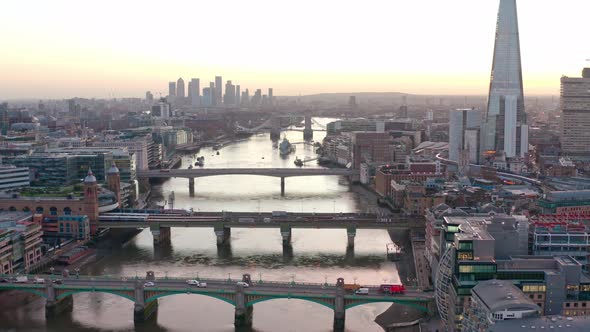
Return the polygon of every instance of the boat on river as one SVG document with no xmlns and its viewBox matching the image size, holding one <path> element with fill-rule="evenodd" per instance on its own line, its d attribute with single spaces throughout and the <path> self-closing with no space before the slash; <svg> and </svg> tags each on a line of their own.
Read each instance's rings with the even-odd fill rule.
<svg viewBox="0 0 590 332">
<path fill-rule="evenodd" d="M 286 137 L 285 137 L 281 143 L 280 142 L 279 148 L 280 154 L 281 156 L 285 156 L 291 153 L 295 152 L 296 149 L 294 145 L 292 145 Z"/>
</svg>

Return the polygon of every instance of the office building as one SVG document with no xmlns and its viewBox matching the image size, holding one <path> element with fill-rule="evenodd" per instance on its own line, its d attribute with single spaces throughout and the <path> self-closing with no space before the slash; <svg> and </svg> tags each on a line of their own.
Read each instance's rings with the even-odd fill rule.
<svg viewBox="0 0 590 332">
<path fill-rule="evenodd" d="M 145 96 L 146 102 L 151 103 L 153 102 L 154 98 L 152 93 L 150 92 L 152 91 L 147 91 L 146 94 L 146 98 Z"/>
<path fill-rule="evenodd" d="M 239 106 L 241 103 L 241 96 L 240 85 L 236 85 L 235 92 L 235 105 Z"/>
<path fill-rule="evenodd" d="M 528 127 L 524 104 L 521 63 L 516 0 L 501 0 L 497 20 L 495 44 L 487 111 L 485 115 L 485 121 L 482 127 L 481 135 L 482 153 L 488 152 L 502 153 L 509 159 L 517 156 L 524 157 L 528 152 Z"/>
<path fill-rule="evenodd" d="M 34 221 L 31 212 L 23 212 L 12 211 L 8 212 L 0 212 L 0 274 L 13 274 L 17 272 L 29 272 L 32 267 L 41 261 L 41 247 L 43 234 L 40 223 Z"/>
<path fill-rule="evenodd" d="M 171 111 L 170 104 L 163 99 L 164 100 L 161 100 L 156 104 L 151 107 L 151 113 L 150 113 L 152 117 L 163 119 L 167 119 L 171 117 Z"/>
<path fill-rule="evenodd" d="M 552 191 L 545 194 L 537 203 L 543 214 L 576 215 L 582 215 L 590 213 L 590 190 L 569 190 L 567 191 Z"/>
<path fill-rule="evenodd" d="M 181 78 L 180 77 L 177 81 L 176 88 L 176 96 L 180 98 L 184 98 L 185 96 L 185 87 L 184 80 Z"/>
<path fill-rule="evenodd" d="M 586 226 L 582 223 L 564 222 L 536 222 L 531 225 L 530 230 L 531 250 L 533 255 L 542 256 L 547 256 L 570 255 L 580 263 L 585 271 L 588 271 L 588 256 L 590 253 L 590 234 Z"/>
<path fill-rule="evenodd" d="M 217 90 L 215 84 L 215 82 L 210 82 L 209 87 L 211 95 L 211 106 L 220 106 L 221 104 L 221 99 L 218 104 L 217 97 Z"/>
<path fill-rule="evenodd" d="M 213 96 L 212 91 L 214 91 L 210 88 L 204 88 L 203 90 L 203 94 L 201 102 L 201 105 L 205 107 L 209 107 L 213 105 Z"/>
<path fill-rule="evenodd" d="M 24 187 L 28 187 L 30 184 L 30 172 L 28 167 L 17 167 L 10 165 L 2 165 L 0 168 L 0 190 L 7 190 L 20 188 Z"/>
<path fill-rule="evenodd" d="M 467 150 L 469 152 L 470 143 L 468 139 L 474 135 L 470 134 L 468 138 L 466 134 L 468 129 L 478 128 L 481 123 L 481 111 L 474 109 L 459 109 L 455 110 L 451 110 L 449 116 L 449 159 L 459 163 L 463 150 Z"/>
<path fill-rule="evenodd" d="M 220 76 L 216 76 L 213 88 L 214 88 L 214 101 L 215 99 L 214 105 L 222 106 L 222 97 L 223 96 L 222 89 L 222 77 Z"/>
<path fill-rule="evenodd" d="M 471 304 L 464 321 L 463 330 L 471 332 L 488 332 L 491 325 L 498 321 L 520 319 L 540 316 L 541 308 L 521 290 L 510 282 L 503 280 L 494 279 L 480 282 L 471 290 Z"/>
<path fill-rule="evenodd" d="M 229 106 L 234 105 L 235 103 L 235 99 L 236 89 L 235 85 L 233 85 L 231 80 L 228 80 L 225 87 L 224 101 L 224 105 Z"/>
<path fill-rule="evenodd" d="M 273 105 L 272 104 L 274 103 L 273 88 L 268 88 L 268 100 L 269 104 Z"/>
<path fill-rule="evenodd" d="M 584 68 L 582 78 L 561 77 L 561 97 L 562 123 L 561 147 L 564 154 L 570 156 L 590 156 L 590 116 L 590 68 Z"/>
<path fill-rule="evenodd" d="M 192 78 L 188 85 L 188 97 L 190 101 L 190 103 L 192 107 L 196 107 L 200 106 L 200 79 L 198 78 Z"/>
<path fill-rule="evenodd" d="M 169 92 L 168 96 L 171 97 L 175 97 L 176 95 L 176 82 L 169 82 Z"/>
</svg>

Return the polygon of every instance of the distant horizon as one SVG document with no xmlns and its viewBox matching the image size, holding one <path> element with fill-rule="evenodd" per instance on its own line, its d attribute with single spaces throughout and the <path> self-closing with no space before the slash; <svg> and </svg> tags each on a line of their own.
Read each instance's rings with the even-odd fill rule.
<svg viewBox="0 0 590 332">
<path fill-rule="evenodd" d="M 354 91 L 403 91 L 408 94 L 449 95 L 487 95 L 489 86 L 499 0 L 487 1 L 459 0 L 440 1 L 430 0 L 399 1 L 371 0 L 359 7 L 356 2 L 344 0 L 339 2 L 304 0 L 283 2 L 280 6 L 263 0 L 195 3 L 187 0 L 154 1 L 140 4 L 110 0 L 90 5 L 71 0 L 57 0 L 36 3 L 34 10 L 25 2 L 10 1 L 3 6 L 3 18 L 0 22 L 4 46 L 0 61 L 0 99 L 35 99 L 141 97 L 149 90 L 155 95 L 168 93 L 168 83 L 182 77 L 187 83 L 192 78 L 200 78 L 202 89 L 217 75 L 251 90 L 273 88 L 276 95 L 291 96 Z M 551 0 L 517 0 L 524 87 L 526 95 L 558 95 L 561 75 L 578 77 L 590 54 L 590 43 L 583 43 L 590 3 L 586 0 L 570 0 L 557 4 Z M 173 11 L 161 16 L 155 9 L 162 7 Z"/>
<path fill-rule="evenodd" d="M 472 98 L 487 98 L 489 94 L 419 94 L 391 91 L 367 91 L 363 92 L 325 92 L 297 95 L 275 95 L 274 98 L 291 98 L 306 97 L 306 98 L 324 95 L 345 96 L 343 97 L 376 94 L 391 94 L 421 97 L 461 98 L 465 97 Z M 27 97 L 19 98 L 12 98 L 2 99 L 0 95 L 0 102 L 29 101 L 29 102 L 38 101 L 56 101 L 72 99 L 104 100 L 137 99 L 145 99 L 145 93 L 141 96 L 136 96 L 94 97 L 86 97 L 76 96 L 66 97 L 44 98 Z M 525 94 L 525 98 L 546 98 L 559 97 L 559 93 L 555 94 Z M 158 99 L 158 96 L 154 95 L 154 99 Z"/>
</svg>

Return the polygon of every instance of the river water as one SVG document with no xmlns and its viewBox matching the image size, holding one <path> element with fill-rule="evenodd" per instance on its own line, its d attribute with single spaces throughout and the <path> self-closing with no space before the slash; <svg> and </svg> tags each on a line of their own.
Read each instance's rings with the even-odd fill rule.
<svg viewBox="0 0 590 332">
<path fill-rule="evenodd" d="M 346 230 L 295 229 L 292 238 L 292 253 L 283 253 L 279 229 L 232 229 L 230 248 L 217 249 L 214 231 L 208 228 L 172 229 L 170 244 L 154 249 L 150 230 L 144 230 L 123 246 L 101 249 L 105 257 L 85 269 L 84 273 L 136 276 L 153 269 L 158 277 L 170 276 L 226 278 L 239 279 L 243 273 L 250 273 L 253 279 L 304 282 L 334 282 L 337 277 L 344 277 L 346 281 L 362 284 L 375 284 L 400 282 L 395 263 L 386 261 L 386 246 L 391 240 L 386 230 L 357 230 L 354 252 L 346 250 Z M 188 179 L 170 179 L 160 185 L 153 185 L 153 197 L 163 203 L 173 190 L 175 195 L 174 208 L 192 208 L 196 211 L 246 211 L 341 212 L 370 211 L 376 207 L 349 185 L 346 179 L 335 176 L 297 177 L 286 179 L 286 194 L 283 198 L 280 193 L 280 179 L 260 176 L 215 176 L 195 179 L 195 196 L 189 196 Z M 133 322 L 133 303 L 123 298 L 108 294 L 81 293 L 74 295 L 74 310 L 51 322 L 45 322 L 42 298 L 15 308 L 3 308 L 0 314 L 0 331 L 24 331 L 233 331 L 234 308 L 229 304 L 206 296 L 190 295 L 178 295 L 161 298 L 156 321 L 135 330 Z M 253 325 L 255 331 L 332 331 L 333 311 L 320 305 L 300 300 L 282 299 L 258 303 L 254 306 Z M 315 157 L 312 146 L 297 143 L 296 153 L 282 159 L 267 134 L 260 134 L 222 148 L 218 156 L 212 148 L 204 148 L 197 155 L 205 156 L 205 167 L 296 167 L 293 162 L 296 157 Z M 368 332 L 383 330 L 372 320 L 390 306 L 384 303 L 357 306 L 346 311 L 346 330 Z M 296 131 L 289 131 L 284 134 L 292 142 L 302 142 L 303 133 Z M 196 156 L 185 156 L 181 167 L 185 168 L 196 161 Z M 324 132 L 314 132 L 315 140 L 321 140 Z M 318 167 L 314 161 L 304 167 Z"/>
</svg>

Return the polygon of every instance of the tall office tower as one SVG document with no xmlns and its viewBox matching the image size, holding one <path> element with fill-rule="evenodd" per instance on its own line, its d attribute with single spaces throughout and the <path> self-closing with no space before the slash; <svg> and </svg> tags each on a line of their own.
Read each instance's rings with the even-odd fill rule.
<svg viewBox="0 0 590 332">
<path fill-rule="evenodd" d="M 154 102 L 153 101 L 153 93 L 152 95 L 151 91 L 147 91 L 146 93 L 146 97 L 145 98 L 148 103 Z"/>
<path fill-rule="evenodd" d="M 188 92 L 188 97 L 192 106 L 195 107 L 199 106 L 200 102 L 200 79 L 198 78 L 192 78 L 190 82 L 189 81 Z"/>
<path fill-rule="evenodd" d="M 240 85 L 236 85 L 236 90 L 235 96 L 236 98 L 235 103 L 238 107 L 241 103 Z"/>
<path fill-rule="evenodd" d="M 9 121 L 8 112 L 8 104 L 6 103 L 0 103 L 0 132 L 2 135 L 6 135 L 10 125 Z"/>
<path fill-rule="evenodd" d="M 235 86 L 233 85 L 231 80 L 228 80 L 225 87 L 224 104 L 224 105 L 228 106 L 236 104 L 235 103 L 235 95 L 236 89 L 235 91 Z"/>
<path fill-rule="evenodd" d="M 176 82 L 169 82 L 169 96 L 171 97 L 175 97 L 176 95 Z"/>
<path fill-rule="evenodd" d="M 262 100 L 262 96 L 261 89 L 257 89 L 250 102 L 251 102 L 252 105 L 256 105 L 260 104 Z"/>
<path fill-rule="evenodd" d="M 185 89 L 184 80 L 181 78 L 180 77 L 177 81 L 176 88 L 176 96 L 180 98 L 184 98 L 185 96 Z"/>
<path fill-rule="evenodd" d="M 241 101 L 242 105 L 248 105 L 250 104 L 249 89 L 246 89 L 243 93 L 242 91 Z"/>
<path fill-rule="evenodd" d="M 474 109 L 459 109 L 455 110 L 451 110 L 449 116 L 450 121 L 449 128 L 449 159 L 453 161 L 459 162 L 461 158 L 462 150 L 469 150 L 468 154 L 472 152 L 470 144 L 473 139 L 472 134 L 467 135 L 467 130 L 478 129 L 481 123 L 481 111 Z"/>
<path fill-rule="evenodd" d="M 217 97 L 217 90 L 214 82 L 210 82 L 209 87 L 211 95 L 211 106 L 221 105 L 221 103 L 219 103 L 218 105 L 216 95 Z"/>
<path fill-rule="evenodd" d="M 216 76 L 215 79 L 215 87 L 214 85 L 215 91 L 215 104 L 220 106 L 222 103 L 222 77 L 220 76 Z"/>
<path fill-rule="evenodd" d="M 271 104 L 272 105 L 274 101 L 273 96 L 273 88 L 268 88 L 268 100 L 269 104 Z"/>
<path fill-rule="evenodd" d="M 212 94 L 212 88 L 204 88 L 203 91 L 203 96 L 201 102 L 202 106 L 207 107 L 212 106 L 213 97 Z"/>
<path fill-rule="evenodd" d="M 500 0 L 500 4 L 497 21 L 493 61 L 487 111 L 481 134 L 482 153 L 488 151 L 503 152 L 507 158 L 518 156 L 524 157 L 528 151 L 528 129 L 524 103 L 521 64 L 516 0 Z"/>
<path fill-rule="evenodd" d="M 581 78 L 561 77 L 561 94 L 562 126 L 561 145 L 563 154 L 571 156 L 590 156 L 590 68 L 584 68 Z"/>
</svg>

